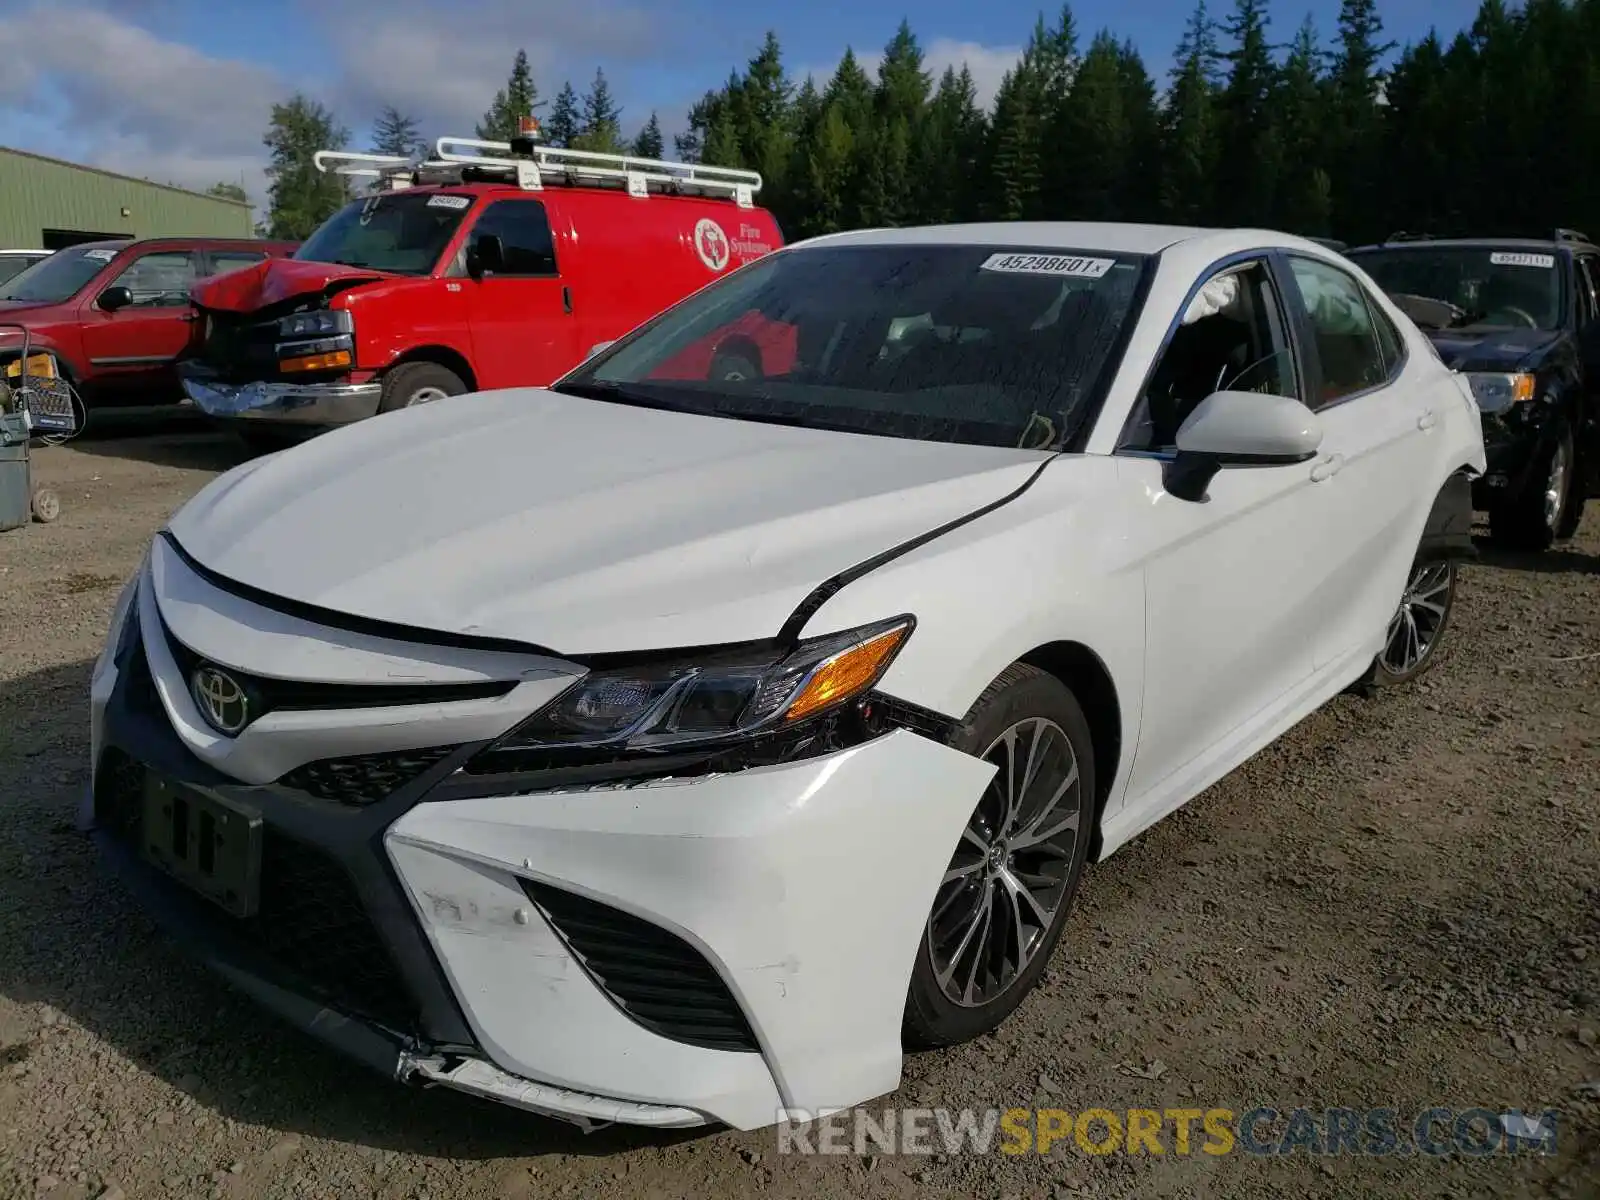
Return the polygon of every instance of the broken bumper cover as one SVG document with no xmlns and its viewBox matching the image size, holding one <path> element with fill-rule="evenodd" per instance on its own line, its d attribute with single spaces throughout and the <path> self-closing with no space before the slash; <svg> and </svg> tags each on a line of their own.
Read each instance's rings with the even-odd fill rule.
<svg viewBox="0 0 1600 1200">
<path fill-rule="evenodd" d="M 383 385 L 376 381 L 357 383 L 296 383 L 259 381 L 242 384 L 225 383 L 192 363 L 180 368 L 180 380 L 187 397 L 209 417 L 227 420 L 251 420 L 281 424 L 316 426 L 336 426 L 362 420 L 377 414 Z"/>
<path fill-rule="evenodd" d="M 358 811 L 274 785 L 243 785 L 200 760 L 178 733 L 162 692 L 185 695 L 167 654 L 150 654 L 157 635 L 135 630 L 112 660 L 98 664 L 91 685 L 93 758 L 99 778 L 83 815 L 110 862 L 183 945 L 272 1012 L 389 1077 L 455 1088 L 586 1126 L 601 1121 L 677 1128 L 715 1122 L 749 1130 L 773 1124 L 784 1110 L 835 1111 L 892 1091 L 899 1083 L 905 994 L 934 893 L 973 806 L 993 775 L 993 766 L 904 729 L 816 758 L 718 775 L 444 800 L 428 798 L 456 759 Z M 111 827 L 112 760 L 141 762 L 164 776 L 228 793 L 262 812 L 270 845 L 292 847 L 270 870 L 303 870 L 311 857 L 339 867 L 349 903 L 326 901 L 326 872 L 274 893 L 298 931 L 337 910 L 343 924 L 320 940 L 315 960 L 285 961 L 268 940 L 144 862 L 135 836 Z M 363 1016 L 338 998 L 361 964 L 361 937 L 378 938 L 397 972 L 387 995 L 415 1000 L 411 1014 Z M 743 1044 L 712 1044 L 693 1035 L 711 1011 L 730 1017 L 745 1033 Z M 317 719 L 333 725 L 351 715 L 329 710 Z"/>
</svg>

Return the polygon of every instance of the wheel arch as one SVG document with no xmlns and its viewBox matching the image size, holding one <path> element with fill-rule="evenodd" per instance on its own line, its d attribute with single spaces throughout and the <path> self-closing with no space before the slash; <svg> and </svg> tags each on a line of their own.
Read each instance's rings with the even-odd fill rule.
<svg viewBox="0 0 1600 1200">
<path fill-rule="evenodd" d="M 428 344 L 407 349 L 384 367 L 385 373 L 411 363 L 426 362 L 441 366 L 451 371 L 463 380 L 469 393 L 479 390 L 475 374 L 468 359 L 458 351 L 450 347 L 436 344 Z"/>
<path fill-rule="evenodd" d="M 1070 689 L 1078 700 L 1089 726 L 1095 765 L 1095 804 L 1088 858 L 1090 862 L 1099 861 L 1102 849 L 1101 822 L 1117 779 L 1121 773 L 1123 753 L 1123 733 L 1120 703 L 1114 680 L 1098 654 L 1080 642 L 1061 640 L 1037 646 L 1016 660 L 1046 672 Z"/>
</svg>

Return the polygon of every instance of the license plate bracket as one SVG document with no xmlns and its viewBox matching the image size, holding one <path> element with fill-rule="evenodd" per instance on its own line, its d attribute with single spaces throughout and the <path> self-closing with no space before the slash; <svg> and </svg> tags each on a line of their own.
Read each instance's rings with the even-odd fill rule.
<svg viewBox="0 0 1600 1200">
<path fill-rule="evenodd" d="M 148 770 L 145 775 L 141 829 L 141 852 L 145 860 L 235 916 L 245 918 L 255 915 L 259 905 L 263 828 L 261 814 L 250 807 L 161 777 Z"/>
</svg>

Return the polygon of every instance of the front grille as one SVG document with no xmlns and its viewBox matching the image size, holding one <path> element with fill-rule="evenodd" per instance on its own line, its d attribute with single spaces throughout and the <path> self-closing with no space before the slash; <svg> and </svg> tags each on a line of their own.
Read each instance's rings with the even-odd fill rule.
<svg viewBox="0 0 1600 1200">
<path fill-rule="evenodd" d="M 493 680 L 454 684 L 335 684 L 277 679 L 255 675 L 227 667 L 227 671 L 251 699 L 251 710 L 257 720 L 268 711 L 329 710 L 456 702 L 500 698 L 518 686 L 516 680 Z M 163 623 L 162 630 L 178 669 L 186 680 L 205 660 L 179 640 Z"/>
<path fill-rule="evenodd" d="M 378 753 L 320 760 L 303 765 L 289 772 L 278 780 L 279 784 L 321 799 L 353 806 L 365 806 L 380 801 L 434 767 L 452 752 L 455 747 L 437 747 L 387 753 Z"/>
<path fill-rule="evenodd" d="M 209 309 L 204 314 L 207 324 L 207 331 L 200 350 L 200 358 L 226 381 L 241 382 L 275 377 L 278 373 L 276 320 L 262 322 L 251 315 Z"/>
<path fill-rule="evenodd" d="M 412 1031 L 418 1024 L 417 1006 L 364 909 L 353 882 L 344 868 L 321 852 L 268 826 L 264 831 L 260 903 L 255 917 L 234 919 L 219 908 L 214 914 L 235 936 L 299 980 L 305 991 L 350 1014 L 366 1017 L 399 1031 Z M 136 849 L 141 845 L 143 767 L 114 747 L 103 755 L 97 774 L 95 805 L 97 822 Z"/>
<path fill-rule="evenodd" d="M 524 879 L 522 887 L 598 985 L 620 1009 L 639 1024 L 672 1040 L 707 1048 L 730 1051 L 757 1051 L 759 1045 L 737 1001 L 715 970 L 688 942 L 653 924 L 588 899 Z"/>
</svg>

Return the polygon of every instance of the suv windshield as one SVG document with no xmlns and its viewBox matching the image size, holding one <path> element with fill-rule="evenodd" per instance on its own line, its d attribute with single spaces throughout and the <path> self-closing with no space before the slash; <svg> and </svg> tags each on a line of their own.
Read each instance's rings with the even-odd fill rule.
<svg viewBox="0 0 1600 1200">
<path fill-rule="evenodd" d="M 63 249 L 35 263 L 0 286 L 0 300 L 40 303 L 60 303 L 72 297 L 94 278 L 116 257 L 118 250 L 113 248 L 86 246 Z"/>
<path fill-rule="evenodd" d="M 1092 251 L 977 246 L 883 245 L 802 248 L 767 256 L 690 297 L 562 380 L 554 389 L 571 394 L 718 416 L 917 439 L 1036 449 L 1058 449 L 1096 408 L 1119 333 L 1132 321 L 1145 258 Z"/>
<path fill-rule="evenodd" d="M 352 202 L 324 222 L 294 254 L 294 259 L 348 265 L 404 274 L 425 274 L 431 271 L 473 201 L 470 196 L 433 192 L 400 192 L 373 196 Z"/>
<path fill-rule="evenodd" d="M 1557 257 L 1553 252 L 1523 247 L 1486 245 L 1467 247 L 1415 247 L 1374 249 L 1349 254 L 1418 324 L 1426 328 L 1556 328 L 1561 320 L 1560 279 Z M 1416 299 L 1438 302 L 1432 305 L 1407 303 Z"/>
</svg>

